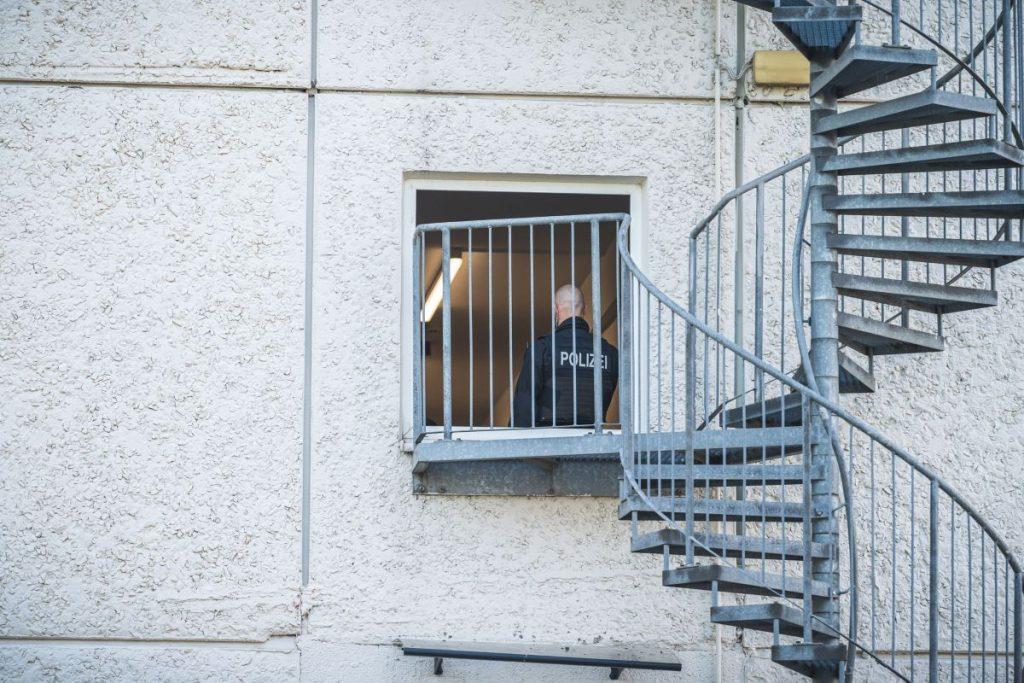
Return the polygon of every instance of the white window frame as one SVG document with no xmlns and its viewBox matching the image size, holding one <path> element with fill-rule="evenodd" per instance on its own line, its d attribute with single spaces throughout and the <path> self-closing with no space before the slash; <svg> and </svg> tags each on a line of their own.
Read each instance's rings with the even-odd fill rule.
<svg viewBox="0 0 1024 683">
<path fill-rule="evenodd" d="M 412 310 L 412 264 L 413 240 L 416 224 L 416 194 L 421 190 L 558 193 L 613 195 L 628 195 L 630 203 L 630 253 L 640 268 L 645 264 L 646 226 L 646 179 L 639 177 L 512 175 L 434 173 L 406 173 L 403 180 L 401 310 L 401 388 L 399 434 L 403 451 L 412 452 L 414 445 L 412 438 L 413 422 L 412 359 L 413 347 Z M 568 436 L 567 429 L 539 428 L 515 432 L 478 430 L 460 433 L 458 438 L 468 440 L 482 440 L 555 436 Z M 579 434 L 589 433 L 594 430 L 580 429 Z"/>
</svg>

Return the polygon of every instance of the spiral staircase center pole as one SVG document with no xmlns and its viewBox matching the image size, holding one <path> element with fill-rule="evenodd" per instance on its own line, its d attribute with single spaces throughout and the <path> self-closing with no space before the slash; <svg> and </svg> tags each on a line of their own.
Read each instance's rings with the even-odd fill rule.
<svg viewBox="0 0 1024 683">
<path fill-rule="evenodd" d="M 835 254 L 828 244 L 828 237 L 838 232 L 837 213 L 825 209 L 825 200 L 838 194 L 836 173 L 824 171 L 824 164 L 838 153 L 836 133 L 817 133 L 817 124 L 822 118 L 837 113 L 836 96 L 827 94 L 812 97 L 810 102 L 811 162 L 809 179 L 810 197 L 809 211 L 810 229 L 811 344 L 810 355 L 820 392 L 832 402 L 839 399 L 838 338 L 838 295 L 832 279 L 835 268 Z M 819 410 L 812 410 L 811 426 L 812 466 L 823 468 L 828 474 L 812 484 L 812 504 L 816 510 L 834 510 L 839 500 L 829 434 Z M 838 526 L 834 515 L 816 516 L 812 524 L 812 541 L 833 548 L 838 548 Z M 833 552 L 829 557 L 816 559 L 812 564 L 812 579 L 830 584 L 834 593 L 839 590 L 839 570 L 837 553 Z M 834 597 L 814 599 L 814 613 L 835 629 L 839 627 L 838 599 Z M 833 58 L 812 61 L 811 73 L 812 78 L 830 65 Z"/>
</svg>

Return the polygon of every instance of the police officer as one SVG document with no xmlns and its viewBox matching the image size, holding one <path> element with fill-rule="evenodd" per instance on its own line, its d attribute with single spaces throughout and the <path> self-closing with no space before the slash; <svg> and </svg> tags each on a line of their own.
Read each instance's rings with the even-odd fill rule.
<svg viewBox="0 0 1024 683">
<path fill-rule="evenodd" d="M 513 400 L 512 427 L 581 425 L 594 425 L 594 370 L 593 335 L 588 324 L 582 317 L 584 302 L 581 290 L 572 284 L 565 284 L 556 291 L 553 304 L 557 327 L 553 334 L 542 336 L 526 349 Z M 602 414 L 599 420 L 603 422 L 618 381 L 618 352 L 612 345 L 601 339 Z"/>
</svg>

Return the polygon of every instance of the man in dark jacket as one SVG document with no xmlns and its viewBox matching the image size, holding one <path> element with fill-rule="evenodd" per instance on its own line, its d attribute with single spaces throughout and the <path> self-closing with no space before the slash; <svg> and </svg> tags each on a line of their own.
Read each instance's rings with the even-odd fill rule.
<svg viewBox="0 0 1024 683">
<path fill-rule="evenodd" d="M 589 326 L 583 318 L 584 304 L 582 292 L 575 285 L 567 284 L 558 289 L 554 298 L 554 310 L 557 327 L 554 334 L 544 335 L 527 347 L 513 398 L 512 427 L 566 426 L 570 425 L 591 426 L 595 424 L 594 405 L 594 369 L 593 336 Z M 618 351 L 602 338 L 600 363 L 601 367 L 602 413 L 598 419 L 603 422 L 618 381 Z"/>
</svg>

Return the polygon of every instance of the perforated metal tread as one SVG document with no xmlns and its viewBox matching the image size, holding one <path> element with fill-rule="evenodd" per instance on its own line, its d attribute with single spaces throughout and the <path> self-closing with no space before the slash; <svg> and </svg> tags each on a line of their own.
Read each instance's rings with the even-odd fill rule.
<svg viewBox="0 0 1024 683">
<path fill-rule="evenodd" d="M 766 426 L 770 427 L 785 426 L 798 426 L 802 424 L 802 402 L 800 393 L 788 393 L 782 396 L 777 395 L 760 401 L 754 401 L 748 404 L 727 410 L 723 413 L 721 423 L 728 428 L 744 427 L 751 428 Z"/>
<path fill-rule="evenodd" d="M 790 598 L 803 598 L 803 578 L 799 575 L 782 575 L 738 568 L 724 565 L 698 565 L 667 570 L 663 571 L 663 586 L 682 587 L 700 590 L 711 590 L 715 581 L 719 591 L 752 595 L 772 596 L 783 595 Z M 809 587 L 812 597 L 828 597 L 830 593 L 829 584 L 811 579 Z"/>
<path fill-rule="evenodd" d="M 957 312 L 995 306 L 999 300 L 994 290 L 969 288 L 839 273 L 833 273 L 832 281 L 840 295 L 928 312 L 945 313 Z"/>
<path fill-rule="evenodd" d="M 781 539 L 763 538 L 759 535 L 741 536 L 695 532 L 694 554 L 703 557 L 756 558 L 761 559 L 802 561 L 804 548 L 801 540 L 787 539 L 784 543 Z M 661 554 L 666 547 L 672 555 L 684 555 L 686 551 L 686 536 L 678 529 L 664 528 L 657 531 L 638 536 L 632 540 L 632 553 Z M 829 551 L 826 545 L 818 543 L 811 543 L 811 558 L 829 558 Z"/>
<path fill-rule="evenodd" d="M 822 5 L 810 7 L 777 7 L 772 10 L 772 19 L 774 24 L 805 57 L 813 59 L 840 55 L 850 42 L 854 34 L 857 24 L 861 19 L 861 8 L 857 5 Z"/>
<path fill-rule="evenodd" d="M 870 352 L 876 355 L 890 355 L 914 353 L 939 352 L 944 351 L 944 340 L 936 335 L 905 327 L 846 313 L 838 313 L 839 340 L 855 349 L 864 353 Z"/>
<path fill-rule="evenodd" d="M 691 444 L 695 463 L 733 464 L 759 461 L 763 458 L 772 459 L 800 451 L 803 446 L 803 430 L 798 427 L 768 427 L 752 429 L 699 430 L 693 433 L 691 442 L 685 432 L 657 432 L 637 435 L 634 440 L 634 447 L 640 460 L 648 464 L 679 464 L 685 461 Z"/>
<path fill-rule="evenodd" d="M 1024 151 L 1007 143 L 992 139 L 984 139 L 856 153 L 840 154 L 828 159 L 823 166 L 824 170 L 846 176 L 888 173 L 937 172 L 962 170 L 969 171 L 1002 168 L 1014 168 L 1024 166 Z"/>
<path fill-rule="evenodd" d="M 812 97 L 827 91 L 839 99 L 928 69 L 938 64 L 935 51 L 886 46 L 855 45 L 849 47 L 828 67 L 812 80 L 809 93 Z"/>
<path fill-rule="evenodd" d="M 929 89 L 921 92 L 827 116 L 819 120 L 815 126 L 815 133 L 835 133 L 842 136 L 928 125 L 992 116 L 997 113 L 997 106 L 994 100 L 938 90 Z"/>
<path fill-rule="evenodd" d="M 847 215 L 970 218 L 1002 218 L 1007 219 L 1024 218 L 1024 190 L 998 190 L 996 191 L 869 194 L 847 194 L 828 197 L 823 202 L 824 208 Z"/>
<path fill-rule="evenodd" d="M 979 267 L 997 267 L 1024 258 L 1024 244 L 999 240 L 971 240 L 842 234 L 828 236 L 828 246 L 841 254 L 854 255 L 888 259 Z"/>
<path fill-rule="evenodd" d="M 799 609 L 778 603 L 718 606 L 711 608 L 711 619 L 713 623 L 773 633 L 777 621 L 780 635 L 801 637 L 803 633 L 803 613 Z M 812 633 L 819 635 L 835 633 L 819 622 L 812 620 L 811 625 Z"/>
<path fill-rule="evenodd" d="M 743 521 L 754 523 L 802 522 L 804 518 L 804 508 L 802 503 L 750 500 L 712 499 L 703 498 L 692 501 L 694 514 L 703 520 L 714 521 Z M 640 520 L 654 521 L 661 520 L 663 515 L 671 519 L 683 519 L 687 513 L 687 498 L 673 496 L 648 496 L 653 507 L 638 496 L 630 495 L 619 504 L 619 519 L 629 519 L 635 512 Z"/>
<path fill-rule="evenodd" d="M 772 647 L 772 660 L 777 663 L 801 674 L 816 680 L 833 680 L 837 677 L 840 663 L 846 659 L 847 655 L 846 645 L 839 643 L 798 643 L 787 645 L 776 645 Z"/>
<path fill-rule="evenodd" d="M 697 464 L 693 465 L 694 487 L 698 489 L 737 486 L 741 485 L 758 486 L 763 484 L 767 486 L 790 485 L 803 483 L 803 464 L 782 465 L 778 464 L 764 464 L 752 462 L 748 464 L 716 465 Z M 640 464 L 633 467 L 632 474 L 648 490 L 660 484 L 666 492 L 683 486 L 689 471 L 689 466 L 685 464 L 666 465 L 654 464 Z M 809 474 L 812 481 L 824 476 L 819 466 L 813 466 Z"/>
</svg>

